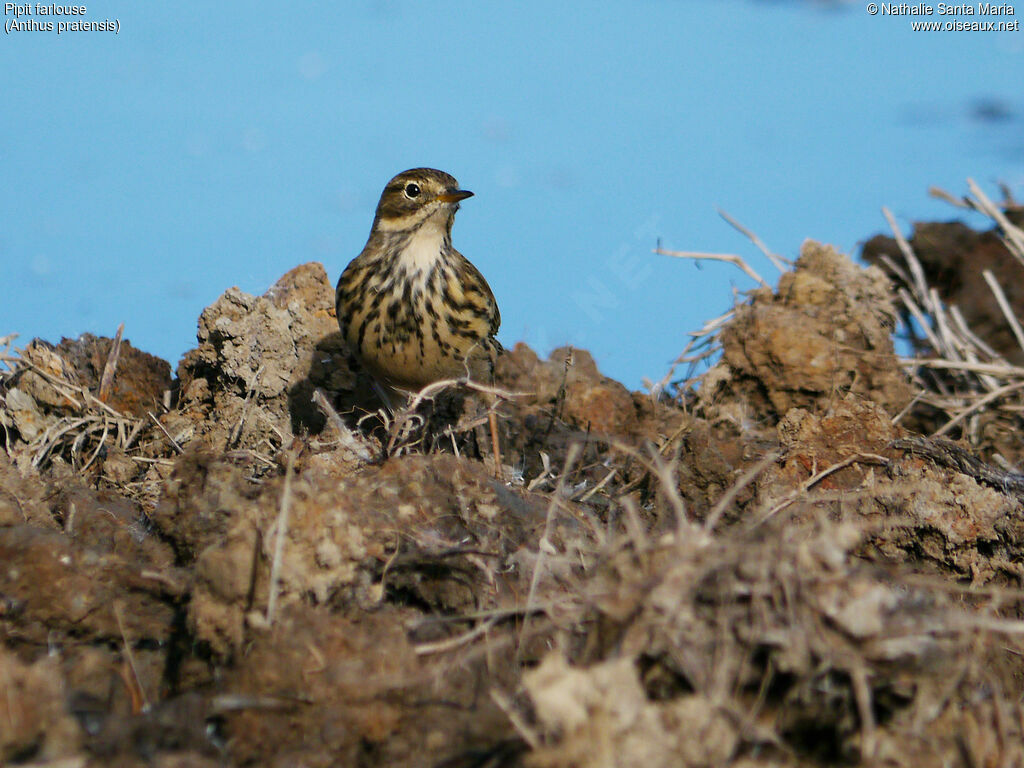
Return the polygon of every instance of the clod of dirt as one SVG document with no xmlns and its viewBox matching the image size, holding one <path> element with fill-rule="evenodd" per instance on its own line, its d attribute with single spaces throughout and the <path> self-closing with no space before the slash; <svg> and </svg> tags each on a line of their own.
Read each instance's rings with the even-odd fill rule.
<svg viewBox="0 0 1024 768">
<path fill-rule="evenodd" d="M 23 351 L 22 356 L 25 362 L 13 383 L 39 406 L 46 408 L 69 412 L 78 405 L 74 398 L 77 394 L 76 390 L 84 384 L 77 370 L 49 343 L 36 339 L 29 343 Z"/>
<path fill-rule="evenodd" d="M 38 339 L 29 343 L 23 352 L 22 358 L 27 365 L 15 380 L 16 387 L 34 403 L 23 407 L 68 413 L 78 408 L 81 387 L 98 394 L 101 377 L 114 343 L 113 339 L 84 334 L 77 339 L 63 339 L 56 348 Z M 157 411 L 171 385 L 170 369 L 165 361 L 134 348 L 129 341 L 123 340 L 120 345 L 112 388 L 106 400 L 107 405 L 121 413 L 138 416 Z M 25 440 L 32 441 L 35 433 L 24 434 Z"/>
<path fill-rule="evenodd" d="M 681 411 L 648 395 L 629 391 L 621 384 L 602 375 L 588 352 L 566 347 L 554 349 L 545 361 L 524 343 L 518 343 L 499 359 L 496 376 L 498 386 L 516 395 L 499 408 L 504 461 L 518 471 L 527 484 L 536 483 L 540 489 L 550 489 L 552 484 L 548 482 L 552 468 L 564 466 L 570 445 L 577 444 L 585 446 L 580 462 L 587 484 L 597 485 L 607 478 L 612 468 L 607 455 L 611 442 L 639 446 L 648 441 L 659 443 L 680 432 L 687 418 Z M 615 475 L 622 480 L 624 474 L 620 466 Z"/>
<path fill-rule="evenodd" d="M 602 375 L 589 352 L 567 347 L 557 348 L 551 352 L 547 361 L 542 361 L 524 344 L 520 343 L 499 361 L 498 380 L 510 390 L 530 393 L 525 403 L 554 405 L 563 419 L 575 427 L 598 436 L 611 435 L 628 435 L 636 431 L 639 423 L 633 396 L 622 384 Z"/>
<path fill-rule="evenodd" d="M 47 528 L 57 528 L 57 524 L 53 519 L 45 502 L 46 490 L 39 480 L 37 473 L 28 472 L 24 473 L 18 471 L 5 453 L 0 453 L 0 526 L 7 526 L 25 523 Z"/>
<path fill-rule="evenodd" d="M 65 339 L 56 347 L 37 339 L 27 344 L 13 372 L 0 383 L 0 423 L 12 461 L 25 474 L 59 478 L 87 470 L 122 488 L 135 486 L 133 496 L 140 499 L 153 492 L 153 483 L 160 475 L 158 458 L 168 447 L 162 437 L 157 447 L 148 433 L 154 428 L 149 414 L 159 412 L 171 386 L 168 363 L 133 348 L 128 340 L 121 341 L 118 354 L 113 354 L 114 340 L 84 334 L 76 340 Z M 101 380 L 104 369 L 115 372 L 106 391 L 102 391 Z M 135 483 L 146 474 L 149 483 Z M 135 459 L 124 452 L 130 446 Z"/>
<path fill-rule="evenodd" d="M 286 525 L 279 563 L 276 601 L 282 606 L 304 599 L 320 605 L 331 599 L 368 606 L 379 604 L 388 589 L 408 600 L 442 611 L 478 610 L 492 606 L 502 592 L 497 566 L 526 540 L 540 522 L 542 512 L 497 490 L 479 464 L 444 455 L 432 457 L 404 456 L 354 475 L 306 475 L 287 481 L 280 478 L 256 485 L 247 480 L 243 469 L 209 456 L 183 456 L 169 484 L 168 497 L 153 514 L 154 523 L 177 548 L 180 560 L 195 563 L 195 584 L 188 614 L 194 634 L 218 654 L 229 655 L 239 648 L 268 603 L 281 525 Z"/>
<path fill-rule="evenodd" d="M 935 467 L 890 448 L 899 431 L 878 405 L 849 396 L 820 417 L 802 409 L 792 409 L 778 425 L 780 444 L 785 451 L 783 461 L 765 472 L 758 485 L 761 509 L 773 509 L 793 496 L 816 474 L 837 466 L 812 487 L 824 498 L 817 511 L 828 509 L 836 519 L 854 519 L 873 533 L 866 537 L 863 552 L 890 562 L 914 562 L 970 577 L 975 584 L 983 584 L 1006 572 L 1018 572 L 1013 562 L 1024 555 L 1024 508 L 1015 497 L 980 483 L 965 474 Z M 843 461 L 860 456 L 860 461 Z"/>
<path fill-rule="evenodd" d="M 898 413 L 912 398 L 910 385 L 896 358 L 891 335 L 896 318 L 888 281 L 878 268 L 862 269 L 830 247 L 809 241 L 804 244 L 794 270 L 781 276 L 777 293 L 764 288 L 753 292 L 750 301 L 737 307 L 735 317 L 720 337 L 724 355 L 718 367 L 726 369 L 713 376 L 719 387 L 705 387 L 700 394 L 703 401 L 723 397 L 723 390 L 741 397 L 759 417 L 780 417 L 793 407 L 818 408 L 850 391 L 875 401 L 891 414 Z"/>
<path fill-rule="evenodd" d="M 782 460 L 764 473 L 758 486 L 761 502 L 770 506 L 790 495 L 816 474 L 833 466 L 838 466 L 851 457 L 862 456 L 862 460 L 842 467 L 822 478 L 815 488 L 827 491 L 841 490 L 852 491 L 863 490 L 863 483 L 872 482 L 889 453 L 889 444 L 900 434 L 887 413 L 876 403 L 849 395 L 818 416 L 802 408 L 791 409 L 777 426 L 779 445 L 783 452 Z"/>
<path fill-rule="evenodd" d="M 110 527 L 103 517 L 110 514 L 111 505 L 94 502 L 77 507 L 75 518 L 85 544 L 80 544 L 64 532 L 25 525 L 0 527 L 0 592 L 19 621 L 18 637 L 45 645 L 51 632 L 75 632 L 112 640 L 121 639 L 126 631 L 134 640 L 166 638 L 172 623 L 174 610 L 163 597 L 168 557 L 153 557 L 161 545 L 139 531 L 141 546 L 127 527 L 134 521 L 124 520 L 112 523 L 126 527 L 122 535 L 100 540 L 99 546 L 89 546 L 89 539 L 97 534 L 90 527 Z"/>
<path fill-rule="evenodd" d="M 269 754 L 274 756 L 273 765 L 303 764 L 318 766 L 371 764 L 425 766 L 435 765 L 458 744 L 499 742 L 515 735 L 505 715 L 481 687 L 488 679 L 510 679 L 509 654 L 495 647 L 489 672 L 484 657 L 470 657 L 457 664 L 417 654 L 405 628 L 416 619 L 416 609 L 384 605 L 373 611 L 342 615 L 296 603 L 284 610 L 273 628 L 255 635 L 247 651 L 247 662 L 228 672 L 227 685 L 240 695 L 255 699 L 274 691 L 277 706 L 253 707 L 231 716 L 226 725 L 234 759 L 241 763 L 258 762 L 265 765 Z"/>
<path fill-rule="evenodd" d="M 163 360 L 133 347 L 129 340 L 122 340 L 119 347 L 112 387 L 105 402 L 114 409 L 122 413 L 143 417 L 149 412 L 158 413 L 165 394 L 172 386 L 170 366 Z M 55 351 L 74 368 L 80 380 L 86 387 L 98 391 L 103 372 L 114 345 L 114 339 L 93 336 L 87 333 L 74 340 L 63 339 Z"/>
<path fill-rule="evenodd" d="M 200 315 L 198 334 L 199 346 L 185 355 L 178 368 L 181 409 L 162 417 L 167 430 L 184 444 L 196 440 L 215 450 L 245 449 L 271 455 L 293 435 L 306 430 L 317 434 L 324 426 L 324 417 L 311 402 L 315 388 L 324 389 L 330 399 L 355 387 L 355 375 L 349 365 L 347 351 L 336 324 L 333 290 L 322 265 L 313 262 L 292 269 L 259 298 L 232 287 Z"/>
<path fill-rule="evenodd" d="M 627 657 L 596 664 L 586 669 L 570 667 L 558 653 L 552 653 L 535 669 L 524 673 L 524 682 L 544 731 L 558 736 L 555 744 L 542 746 L 528 757 L 528 766 L 548 768 L 570 765 L 582 768 L 622 765 L 649 766 L 714 766 L 727 764 L 740 743 L 736 727 L 726 712 L 717 710 L 714 703 L 699 695 L 682 696 L 669 702 L 651 702 L 640 682 L 637 665 Z"/>
<path fill-rule="evenodd" d="M 65 711 L 62 678 L 58 660 L 52 657 L 45 657 L 31 663 L 24 663 L 12 652 L 0 645 L 0 689 L 4 693 L 0 698 L 0 764 L 11 765 L 29 759 L 47 761 L 73 753 L 80 747 L 81 739 L 77 722 Z"/>
<path fill-rule="evenodd" d="M 588 578 L 590 643 L 572 660 L 588 674 L 556 668 L 557 675 L 526 674 L 524 678 L 541 724 L 541 735 L 553 736 L 556 749 L 580 750 L 585 737 L 594 743 L 581 764 L 605 765 L 606 746 L 626 737 L 629 726 L 645 731 L 633 706 L 638 676 L 645 693 L 644 707 L 658 712 L 663 723 L 677 703 L 707 697 L 669 737 L 681 739 L 665 749 L 686 765 L 722 765 L 734 751 L 761 752 L 765 760 L 779 759 L 778 745 L 816 763 L 866 760 L 879 753 L 883 742 L 891 755 L 916 755 L 917 743 L 909 735 L 934 720 L 934 707 L 946 706 L 941 687 L 954 667 L 967 690 L 985 685 L 984 656 L 1000 654 L 992 645 L 970 658 L 970 635 L 947 631 L 951 626 L 968 626 L 974 618 L 932 584 L 893 580 L 886 572 L 853 558 L 865 532 L 854 522 L 833 523 L 820 519 L 799 526 L 768 524 L 711 540 L 689 532 L 612 559 Z M 691 728 L 708 730 L 708 741 L 686 748 L 716 750 L 683 756 L 681 736 Z M 601 696 L 600 678 L 614 669 L 624 678 L 615 684 L 623 697 Z M 946 749 L 955 749 L 956 737 L 929 732 Z M 655 733 L 648 738 L 666 745 L 666 737 Z"/>
</svg>

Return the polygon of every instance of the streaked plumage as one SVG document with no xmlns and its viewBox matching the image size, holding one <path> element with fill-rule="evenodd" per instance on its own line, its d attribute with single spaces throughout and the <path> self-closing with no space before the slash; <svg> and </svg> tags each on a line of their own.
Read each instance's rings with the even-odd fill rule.
<svg viewBox="0 0 1024 768">
<path fill-rule="evenodd" d="M 419 168 L 400 173 L 387 184 L 381 196 L 368 240 L 361 253 L 346 267 L 337 284 L 336 298 L 338 321 L 344 337 L 365 368 L 374 376 L 392 406 L 396 405 L 396 395 L 416 391 L 437 380 L 469 376 L 474 380 L 490 384 L 495 359 L 502 349 L 495 337 L 500 324 L 500 314 L 491 290 L 481 273 L 451 245 L 451 230 L 459 202 L 473 194 L 460 189 L 452 175 L 433 169 Z"/>
</svg>

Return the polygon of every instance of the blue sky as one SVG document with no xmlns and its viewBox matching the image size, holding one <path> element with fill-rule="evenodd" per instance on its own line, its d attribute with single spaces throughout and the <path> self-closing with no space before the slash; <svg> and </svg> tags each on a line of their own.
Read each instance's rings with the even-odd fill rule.
<svg viewBox="0 0 1024 768">
<path fill-rule="evenodd" d="M 662 0 L 491 3 L 451 0 L 441 6 L 410 1 L 269 3 L 119 2 L 87 3 L 86 21 L 120 20 L 120 32 L 11 32 L 0 41 L 4 88 L 1 124 L 0 332 L 56 340 L 86 332 L 111 336 L 121 321 L 132 343 L 173 363 L 194 344 L 198 313 L 231 285 L 259 294 L 297 263 L 321 261 L 333 281 L 365 242 L 380 189 L 398 171 L 423 164 L 449 171 L 476 194 L 458 213 L 453 242 L 486 275 L 500 303 L 504 345 L 523 339 L 543 353 L 566 342 L 591 350 L 605 372 L 638 389 L 643 377 L 657 380 L 703 320 L 722 313 L 750 282 L 730 266 L 683 262 L 650 253 L 659 238 L 666 248 L 741 253 L 773 284 L 778 275 L 747 240 L 717 217 L 718 207 L 731 213 L 782 255 L 793 256 L 808 236 L 847 250 L 886 226 L 879 207 L 889 206 L 901 221 L 955 217 L 952 209 L 926 196 L 930 184 L 961 194 L 970 175 L 993 195 L 1000 180 L 1024 198 L 1024 36 L 1020 33 L 913 33 L 908 17 L 869 16 L 862 2 L 827 11 L 812 3 Z"/>
</svg>

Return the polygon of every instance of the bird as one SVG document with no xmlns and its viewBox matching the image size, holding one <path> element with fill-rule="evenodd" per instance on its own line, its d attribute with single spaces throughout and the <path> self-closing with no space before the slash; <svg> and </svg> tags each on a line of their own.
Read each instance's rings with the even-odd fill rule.
<svg viewBox="0 0 1024 768">
<path fill-rule="evenodd" d="M 451 244 L 455 213 L 472 192 L 462 189 L 452 175 L 433 168 L 415 168 L 398 173 L 384 186 L 365 247 L 343 270 L 336 288 L 336 312 L 342 335 L 358 361 L 375 381 L 377 390 L 388 409 L 394 411 L 424 387 L 441 380 L 465 378 L 484 385 L 492 384 L 496 360 L 504 350 L 496 338 L 501 319 L 496 299 L 483 274 Z M 497 431 L 492 410 L 491 428 L 497 462 Z"/>
</svg>

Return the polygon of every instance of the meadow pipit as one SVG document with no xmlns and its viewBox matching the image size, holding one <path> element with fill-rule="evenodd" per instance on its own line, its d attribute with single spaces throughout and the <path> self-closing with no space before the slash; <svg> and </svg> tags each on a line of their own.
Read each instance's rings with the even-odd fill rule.
<svg viewBox="0 0 1024 768">
<path fill-rule="evenodd" d="M 409 395 L 436 381 L 466 377 L 481 384 L 492 384 L 495 360 L 503 348 L 495 338 L 501 319 L 493 293 L 481 273 L 452 246 L 451 233 L 455 214 L 461 201 L 471 196 L 451 175 L 434 169 L 418 168 L 399 173 L 384 187 L 367 242 L 361 253 L 346 267 L 337 285 L 336 306 L 339 325 L 348 345 L 377 383 L 379 392 L 391 410 L 400 406 Z M 497 443 L 496 423 L 491 413 L 492 439 Z"/>
</svg>

